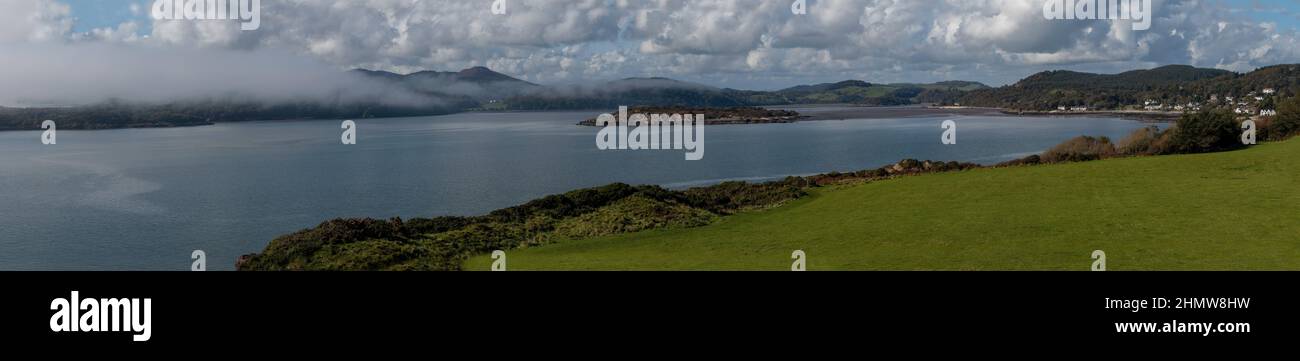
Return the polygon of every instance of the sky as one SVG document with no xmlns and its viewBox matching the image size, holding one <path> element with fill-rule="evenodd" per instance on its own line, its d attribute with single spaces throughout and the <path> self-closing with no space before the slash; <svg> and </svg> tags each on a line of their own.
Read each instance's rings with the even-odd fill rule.
<svg viewBox="0 0 1300 361">
<path fill-rule="evenodd" d="M 1136 31 L 1128 20 L 1048 20 L 1041 14 L 1045 0 L 807 0 L 807 14 L 792 14 L 789 0 L 505 0 L 505 14 L 492 13 L 493 0 L 261 0 L 259 29 L 243 32 L 237 20 L 155 20 L 151 15 L 152 0 L 0 0 L 0 77 L 20 77 L 23 81 L 0 84 L 0 104 L 20 93 L 70 93 L 79 97 L 118 96 L 137 84 L 171 84 L 182 94 L 276 85 L 277 91 L 292 91 L 294 83 L 346 69 L 365 68 L 405 73 L 421 70 L 451 71 L 481 65 L 541 84 L 581 84 L 621 78 L 661 76 L 722 87 L 769 90 L 798 85 L 851 79 L 880 82 L 980 81 L 994 86 L 1009 84 L 1038 71 L 1058 69 L 1110 73 L 1177 63 L 1245 72 L 1262 66 L 1300 62 L 1300 0 L 1154 0 L 1151 29 Z M 231 77 L 232 68 L 253 75 L 212 87 L 213 78 Z M 120 74 L 113 79 L 101 79 L 109 67 Z M 86 87 L 86 78 L 103 84 Z"/>
</svg>

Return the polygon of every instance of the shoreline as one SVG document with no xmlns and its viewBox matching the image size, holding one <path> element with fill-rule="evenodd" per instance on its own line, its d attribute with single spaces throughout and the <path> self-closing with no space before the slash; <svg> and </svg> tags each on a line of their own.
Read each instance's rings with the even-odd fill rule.
<svg viewBox="0 0 1300 361">
<path fill-rule="evenodd" d="M 1048 111 L 1028 111 L 1000 108 L 908 105 L 902 106 L 856 106 L 849 104 L 795 104 L 778 106 L 763 106 L 757 107 L 774 111 L 790 111 L 796 114 L 766 117 L 730 117 L 718 119 L 706 119 L 705 125 L 786 124 L 807 121 L 833 121 L 837 120 L 905 118 L 931 116 L 997 116 L 1042 117 L 1114 117 L 1138 121 L 1159 123 L 1176 121 L 1183 113 L 1138 111 L 1096 111 L 1074 112 Z M 282 122 L 321 120 L 334 120 L 332 119 L 270 119 L 242 121 L 169 124 L 140 124 L 117 127 L 88 128 L 82 127 L 60 127 L 59 130 L 91 131 L 111 130 L 203 127 L 229 123 Z M 463 113 L 521 113 L 544 112 L 581 112 L 587 110 L 578 109 L 574 110 L 498 111 L 468 111 Z M 845 108 L 810 114 L 799 113 L 798 109 L 810 109 L 820 107 L 843 107 Z M 0 127 L 0 132 L 40 131 L 45 130 L 38 126 L 30 129 L 10 127 Z M 594 118 L 580 121 L 577 125 L 595 127 Z M 393 117 L 391 118 L 364 118 L 370 120 L 375 120 L 411 117 Z M 460 113 L 452 113 L 428 116 L 442 116 Z"/>
<path fill-rule="evenodd" d="M 1005 115 L 1024 116 L 1049 117 L 1078 117 L 1085 116 L 1108 117 L 1115 117 L 1136 120 L 1146 122 L 1170 122 L 1178 120 L 1184 114 L 1189 114 L 1182 112 L 1133 111 L 1119 110 L 1097 111 L 1029 111 L 1004 109 L 1000 112 Z"/>
</svg>

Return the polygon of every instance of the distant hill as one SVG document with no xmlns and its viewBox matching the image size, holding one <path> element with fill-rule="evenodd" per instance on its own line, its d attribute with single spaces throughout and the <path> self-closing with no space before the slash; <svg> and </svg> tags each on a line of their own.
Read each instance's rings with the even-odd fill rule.
<svg viewBox="0 0 1300 361">
<path fill-rule="evenodd" d="M 454 72 L 422 71 L 405 74 L 356 68 L 340 76 L 355 86 L 337 90 L 332 97 L 291 101 L 273 101 L 231 95 L 215 98 L 180 100 L 163 104 L 148 104 L 112 101 L 86 106 L 35 108 L 0 108 L 0 129 L 35 129 L 43 119 L 56 120 L 62 129 L 87 129 L 182 126 L 254 120 L 305 119 L 356 119 L 382 117 L 436 115 L 471 110 L 606 110 L 621 106 L 660 106 L 723 108 L 804 104 L 902 105 L 928 103 L 955 103 L 971 92 L 990 89 L 981 83 L 957 81 L 923 84 L 904 83 L 878 84 L 857 80 L 797 86 L 775 91 L 742 90 L 716 87 L 661 77 L 624 78 L 591 85 L 543 86 L 482 67 L 474 67 Z"/>
<path fill-rule="evenodd" d="M 1216 69 L 1197 68 L 1183 65 L 1172 65 L 1146 70 L 1137 70 L 1114 74 L 1096 74 L 1061 70 L 1041 72 L 1030 76 L 1014 84 L 1003 87 L 972 91 L 962 96 L 959 101 L 962 105 L 992 107 L 1025 110 L 1051 110 L 1062 106 L 1069 107 L 1082 106 L 1094 109 L 1121 109 L 1137 107 L 1150 100 L 1165 104 L 1207 103 L 1214 97 L 1241 97 L 1270 88 L 1275 89 L 1277 96 L 1289 96 L 1300 89 L 1300 72 L 1295 65 L 1282 65 L 1267 67 L 1245 74 Z"/>
<path fill-rule="evenodd" d="M 1061 70 L 1041 72 L 1030 76 L 1011 86 L 1019 88 L 1038 89 L 1080 88 L 1086 87 L 1097 88 L 1132 89 L 1144 89 L 1186 83 L 1200 80 L 1232 75 L 1234 73 L 1224 70 L 1196 68 L 1184 65 L 1171 65 L 1148 70 L 1137 70 L 1114 74 L 1095 74 Z"/>
<path fill-rule="evenodd" d="M 989 88 L 983 84 L 974 82 L 954 81 L 929 84 L 904 83 L 886 84 L 875 84 L 857 80 L 849 80 L 840 82 L 798 86 L 779 90 L 770 94 L 753 94 L 750 99 L 760 104 L 814 104 L 841 103 L 871 105 L 904 105 L 924 103 L 941 103 L 954 101 L 961 95 L 968 91 Z"/>
<path fill-rule="evenodd" d="M 421 71 L 403 75 L 384 71 L 358 69 L 351 71 L 367 78 L 400 86 L 408 90 L 447 99 L 466 98 L 481 102 L 488 102 L 514 96 L 528 94 L 541 88 L 541 86 L 493 71 L 485 67 L 473 67 L 456 72 Z"/>
<path fill-rule="evenodd" d="M 500 109 L 527 110 L 596 109 L 605 110 L 621 106 L 679 106 L 702 107 L 734 107 L 751 105 L 742 94 L 737 91 L 666 78 L 655 77 L 651 78 L 628 78 L 609 81 L 593 86 L 574 85 L 550 87 L 541 92 L 536 92 L 510 98 L 497 105 Z"/>
</svg>

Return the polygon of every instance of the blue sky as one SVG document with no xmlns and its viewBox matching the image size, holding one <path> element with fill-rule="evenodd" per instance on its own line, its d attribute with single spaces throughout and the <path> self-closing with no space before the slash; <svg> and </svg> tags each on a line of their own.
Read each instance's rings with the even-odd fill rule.
<svg viewBox="0 0 1300 361">
<path fill-rule="evenodd" d="M 151 31 L 148 9 L 151 2 L 146 0 L 65 0 L 65 3 L 71 6 L 72 16 L 76 18 L 73 30 L 77 32 L 85 32 L 95 28 L 114 27 L 121 23 L 134 20 L 141 25 L 141 36 Z M 132 14 L 130 4 L 136 4 L 140 10 L 138 14 Z"/>
</svg>

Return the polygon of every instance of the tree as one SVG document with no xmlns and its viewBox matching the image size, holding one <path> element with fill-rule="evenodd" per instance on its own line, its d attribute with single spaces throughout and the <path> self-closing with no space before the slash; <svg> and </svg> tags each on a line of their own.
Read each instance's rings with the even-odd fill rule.
<svg viewBox="0 0 1300 361">
<path fill-rule="evenodd" d="M 1179 119 L 1174 130 L 1170 151 L 1177 153 L 1195 153 L 1234 149 L 1242 146 L 1239 137 L 1240 128 L 1235 116 L 1229 111 L 1221 109 L 1216 111 L 1186 114 Z"/>
<path fill-rule="evenodd" d="M 1271 122 L 1269 131 L 1271 140 L 1279 140 L 1287 138 L 1294 135 L 1300 131 L 1300 96 L 1288 98 L 1279 102 L 1276 109 L 1277 115 L 1275 119 Z"/>
</svg>

